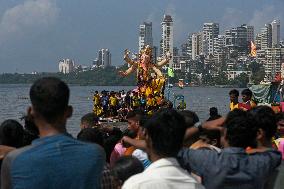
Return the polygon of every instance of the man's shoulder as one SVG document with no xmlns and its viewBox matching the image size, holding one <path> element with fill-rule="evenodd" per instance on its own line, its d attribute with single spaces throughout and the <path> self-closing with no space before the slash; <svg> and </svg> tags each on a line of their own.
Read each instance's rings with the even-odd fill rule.
<svg viewBox="0 0 284 189">
<path fill-rule="evenodd" d="M 4 159 L 3 162 L 3 164 L 7 163 L 11 164 L 14 160 L 26 152 L 32 149 L 34 147 L 31 145 L 30 145 L 20 148 L 17 149 L 12 151 L 9 153 L 7 155 Z"/>
<path fill-rule="evenodd" d="M 127 180 L 125 182 L 122 187 L 122 189 L 136 188 L 142 184 L 146 182 L 146 183 L 150 181 L 153 182 L 154 180 L 155 179 L 151 178 L 148 176 L 147 175 L 145 176 L 143 172 L 138 174 L 137 174 L 131 177 Z"/>
</svg>

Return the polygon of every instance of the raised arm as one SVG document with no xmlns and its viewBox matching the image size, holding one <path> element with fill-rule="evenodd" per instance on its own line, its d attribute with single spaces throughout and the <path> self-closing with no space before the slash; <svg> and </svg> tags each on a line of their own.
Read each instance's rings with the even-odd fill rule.
<svg viewBox="0 0 284 189">
<path fill-rule="evenodd" d="M 137 65 L 137 63 L 131 59 L 129 57 L 129 52 L 130 54 L 129 50 L 126 49 L 124 52 L 124 58 L 125 62 L 126 62 L 131 65 Z"/>
<path fill-rule="evenodd" d="M 119 71 L 119 74 L 124 77 L 125 77 L 132 73 L 136 70 L 137 67 L 135 65 L 131 65 L 126 71 Z"/>
<path fill-rule="evenodd" d="M 161 61 L 157 63 L 156 67 L 160 68 L 161 67 L 167 64 L 167 62 L 168 64 L 171 58 L 172 58 L 170 53 L 169 52 L 167 53 L 166 54 L 165 58 Z"/>
<path fill-rule="evenodd" d="M 157 77 L 157 78 L 161 78 L 163 76 L 161 71 L 154 65 L 152 68 L 155 73 L 156 73 Z"/>
</svg>

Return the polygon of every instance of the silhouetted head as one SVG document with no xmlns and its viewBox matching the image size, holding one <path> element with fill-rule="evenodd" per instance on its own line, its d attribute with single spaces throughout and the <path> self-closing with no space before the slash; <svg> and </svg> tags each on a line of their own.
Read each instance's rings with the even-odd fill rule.
<svg viewBox="0 0 284 189">
<path fill-rule="evenodd" d="M 232 102 L 237 103 L 238 102 L 239 92 L 238 90 L 234 89 L 229 92 L 230 100 Z"/>
<path fill-rule="evenodd" d="M 160 157 L 175 157 L 182 146 L 186 128 L 184 117 L 180 113 L 173 109 L 162 109 L 154 114 L 154 115 L 142 126 L 146 128 L 146 137 L 145 135 L 147 145 L 147 149 L 153 154 Z M 149 154 L 151 160 L 151 153 L 150 155 Z"/>
<path fill-rule="evenodd" d="M 125 181 L 132 176 L 139 173 L 143 172 L 144 170 L 143 164 L 136 158 L 132 156 L 122 156 L 124 157 L 120 157 L 115 163 L 111 171 L 112 174 L 118 186 L 122 186 Z"/>
<path fill-rule="evenodd" d="M 270 107 L 266 106 L 257 106 L 249 112 L 253 117 L 254 119 L 254 124 L 258 129 L 258 139 L 262 139 L 261 138 L 266 140 L 271 141 L 273 136 L 276 134 L 277 128 L 277 124 L 276 115 L 274 111 Z"/>
<path fill-rule="evenodd" d="M 23 146 L 24 138 L 24 131 L 23 127 L 20 123 L 15 120 L 10 119 L 3 122 L 0 127 L 0 143 L 1 145 L 5 145 L 13 147 L 18 148 Z"/>
<path fill-rule="evenodd" d="M 81 129 L 87 128 L 91 128 L 97 126 L 99 122 L 99 118 L 95 113 L 91 112 L 92 113 L 88 113 L 84 115 L 81 119 L 81 121 L 80 125 Z"/>
<path fill-rule="evenodd" d="M 257 127 L 256 127 L 255 123 L 255 119 L 247 112 L 243 111 L 239 109 L 235 109 L 229 113 L 224 123 L 225 131 L 222 136 L 223 142 L 227 143 L 229 146 L 234 147 L 238 147 L 245 148 L 249 146 L 253 147 L 256 146 Z"/>
<path fill-rule="evenodd" d="M 72 107 L 68 106 L 69 96 L 70 94 L 68 86 L 64 82 L 57 78 L 53 77 L 46 77 L 37 80 L 32 86 L 30 90 L 30 97 L 32 105 L 28 113 L 31 114 L 35 121 L 37 120 L 41 120 L 47 123 L 56 127 L 58 126 L 57 130 L 64 130 L 67 118 L 71 117 L 72 113 Z M 59 123 L 61 124 L 59 127 Z"/>
</svg>

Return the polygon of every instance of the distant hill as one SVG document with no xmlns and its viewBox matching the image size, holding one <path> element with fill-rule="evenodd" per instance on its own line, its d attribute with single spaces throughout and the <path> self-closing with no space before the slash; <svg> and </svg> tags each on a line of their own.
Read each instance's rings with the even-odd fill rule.
<svg viewBox="0 0 284 189">
<path fill-rule="evenodd" d="M 32 83 L 36 80 L 42 77 L 52 76 L 53 77 L 57 77 L 69 84 L 87 85 L 106 86 L 132 86 L 136 85 L 136 78 L 135 74 L 131 74 L 130 76 L 126 77 L 121 77 L 118 73 L 119 70 L 124 70 L 128 68 L 125 64 L 124 66 L 118 69 L 114 67 L 109 67 L 104 69 L 102 68 L 97 68 L 93 70 L 82 72 L 73 72 L 68 74 L 58 73 L 50 73 L 28 74 L 23 74 L 13 73 L 15 74 L 5 73 L 0 75 L 0 84 L 19 84 Z"/>
</svg>

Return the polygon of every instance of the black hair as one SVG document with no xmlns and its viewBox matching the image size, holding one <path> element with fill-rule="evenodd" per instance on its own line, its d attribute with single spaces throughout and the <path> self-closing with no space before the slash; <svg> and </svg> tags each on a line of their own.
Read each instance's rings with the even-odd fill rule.
<svg viewBox="0 0 284 189">
<path fill-rule="evenodd" d="M 246 95 L 247 96 L 252 97 L 253 94 L 251 90 L 247 88 L 248 89 L 244 89 L 241 93 L 242 95 Z"/>
<path fill-rule="evenodd" d="M 217 119 L 221 117 L 222 116 L 218 114 L 218 109 L 216 107 L 212 107 L 209 109 L 209 113 L 210 117 L 206 120 L 209 121 L 216 120 Z"/>
<path fill-rule="evenodd" d="M 39 130 L 35 124 L 32 117 L 28 115 L 26 115 L 22 117 L 21 120 L 24 120 L 24 146 L 26 145 L 30 145 L 34 139 L 40 138 L 39 137 Z"/>
<path fill-rule="evenodd" d="M 30 90 L 30 97 L 32 105 L 36 112 L 44 118 L 46 122 L 52 124 L 56 122 L 58 118 L 60 118 L 64 113 L 68 106 L 69 96 L 69 88 L 64 82 L 57 78 L 53 77 L 43 77 L 45 78 L 38 79 L 32 86 Z"/>
<path fill-rule="evenodd" d="M 275 113 L 270 107 L 266 106 L 258 106 L 256 107 L 250 111 L 250 114 L 254 117 L 255 123 L 254 123 L 257 128 L 262 129 L 265 133 L 265 135 L 266 139 L 271 140 L 272 137 L 276 134 L 277 128 L 277 124 L 276 115 Z"/>
<path fill-rule="evenodd" d="M 136 174 L 143 172 L 144 170 L 143 164 L 136 158 L 132 156 L 124 156 L 117 159 L 117 160 L 114 164 L 113 168 L 111 170 L 112 175 L 121 182 L 122 185 L 127 179 Z"/>
<path fill-rule="evenodd" d="M 183 110 L 179 112 L 181 113 L 180 114 L 185 118 L 185 123 L 187 128 L 189 128 L 193 127 L 195 123 L 199 122 L 199 118 L 197 114 L 195 112 L 188 110 Z M 184 143 L 183 141 L 183 145 L 186 147 L 189 147 L 197 141 L 199 140 L 199 138 L 200 132 L 197 132 L 195 133 L 189 137 L 185 138 Z"/>
<path fill-rule="evenodd" d="M 23 146 L 24 138 L 24 131 L 23 127 L 18 121 L 10 119 L 8 119 L 3 122 L 0 127 L 0 143 L 1 145 L 5 145 L 13 147 L 18 148 Z"/>
<path fill-rule="evenodd" d="M 127 130 L 123 131 L 122 135 L 125 136 L 129 137 L 133 139 L 136 138 L 137 134 L 136 132 L 132 130 L 126 129 Z M 123 140 L 122 145 L 127 148 L 131 146 L 130 145 L 126 143 L 125 144 Z"/>
<path fill-rule="evenodd" d="M 235 95 L 237 98 L 239 95 L 239 91 L 235 89 L 232 89 L 229 93 L 229 95 Z"/>
<path fill-rule="evenodd" d="M 153 149 L 156 154 L 161 156 L 168 157 L 175 157 L 182 146 L 186 128 L 184 117 L 174 109 L 162 109 L 156 113 L 146 122 L 145 127 L 149 136 L 151 140 Z"/>
<path fill-rule="evenodd" d="M 220 148 L 221 146 L 220 141 L 221 135 L 220 130 L 213 130 L 203 129 L 201 133 L 200 134 L 200 138 L 206 137 L 204 138 L 208 139 L 211 142 L 216 141 L 216 142 L 215 146 Z"/>
<path fill-rule="evenodd" d="M 77 136 L 77 139 L 82 141 L 94 143 L 101 145 L 103 148 L 104 144 L 104 137 L 102 131 L 101 131 L 97 128 L 84 128 L 86 129 L 82 129 Z"/>
<path fill-rule="evenodd" d="M 278 121 L 284 120 L 284 113 L 282 112 L 280 112 L 276 114 L 276 122 L 280 122 Z"/>
<path fill-rule="evenodd" d="M 143 111 L 139 109 L 134 109 L 136 110 L 129 111 L 126 117 L 126 119 L 134 119 L 138 121 L 139 121 L 142 116 L 145 115 Z"/>
<path fill-rule="evenodd" d="M 87 127 L 90 128 L 96 125 L 97 123 L 98 125 L 99 118 L 95 113 L 91 112 L 92 113 L 88 113 L 84 115 L 81 119 L 81 125 L 82 123 L 86 124 Z"/>
<path fill-rule="evenodd" d="M 209 110 L 210 116 L 217 116 L 218 114 L 218 109 L 215 107 L 211 107 Z"/>
<path fill-rule="evenodd" d="M 186 127 L 187 125 L 187 128 L 193 127 L 195 123 L 199 122 L 199 118 L 195 112 L 188 110 L 184 110 L 180 111 L 180 113 L 183 117 L 184 116 Z"/>
<path fill-rule="evenodd" d="M 249 113 L 239 109 L 235 109 L 229 113 L 224 123 L 224 127 L 227 128 L 226 134 L 226 138 L 228 142 L 231 147 L 238 147 L 245 148 L 249 146 L 251 147 L 255 147 L 256 145 L 256 139 L 257 129 L 254 123 L 255 120 L 253 118 Z"/>
</svg>

